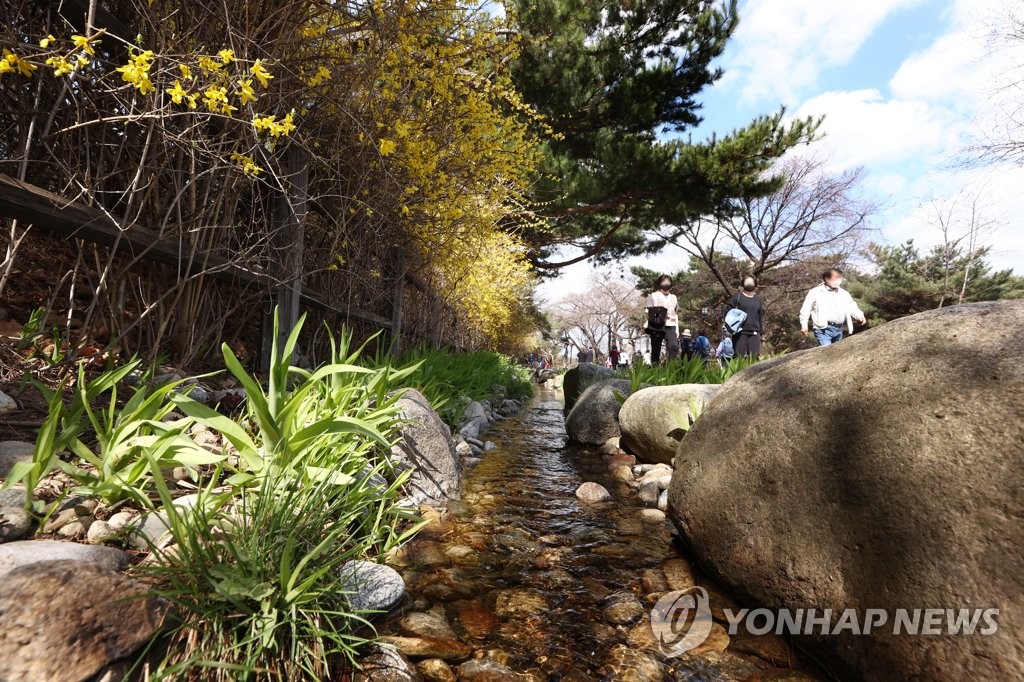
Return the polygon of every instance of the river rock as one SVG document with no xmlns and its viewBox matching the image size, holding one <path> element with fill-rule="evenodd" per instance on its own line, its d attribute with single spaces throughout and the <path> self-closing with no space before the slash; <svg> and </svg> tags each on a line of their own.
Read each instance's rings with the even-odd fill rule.
<svg viewBox="0 0 1024 682">
<path fill-rule="evenodd" d="M 379 640 L 383 643 L 392 645 L 401 653 L 412 658 L 436 658 L 446 660 L 457 660 L 467 658 L 471 652 L 471 647 L 457 640 L 451 639 L 447 640 L 419 637 L 382 636 Z"/>
<path fill-rule="evenodd" d="M 851 676 L 874 680 L 1010 679 L 1024 677 L 1024 561 L 1024 536 L 1020 524 L 1024 513 L 1024 423 L 1020 412 L 1024 395 L 1024 300 L 949 307 L 896 320 L 828 347 L 799 352 L 753 366 L 726 382 L 680 445 L 670 492 L 670 513 L 701 561 L 739 594 L 768 607 L 834 609 L 867 605 L 894 613 L 899 608 L 968 609 L 999 607 L 998 632 L 985 636 L 897 636 L 890 627 L 873 628 L 869 635 L 840 634 L 796 641 L 814 647 Z M 725 427 L 743 414 L 743 429 Z"/>
<path fill-rule="evenodd" d="M 675 675 L 672 679 L 676 682 L 690 682 L 694 680 L 712 680 L 716 682 L 747 682 L 751 680 L 765 679 L 764 672 L 754 664 L 739 656 L 728 651 L 708 651 L 698 655 L 685 655 L 673 659 Z"/>
<path fill-rule="evenodd" d="M 0 592 L 0 610 L 3 626 L 0 630 L 0 679 L 12 681 L 80 682 L 88 679 L 112 662 L 129 656 L 152 637 L 161 625 L 163 606 L 156 598 L 145 596 L 148 589 L 126 577 L 80 561 L 48 561 L 12 570 L 3 577 L 3 588 Z"/>
<path fill-rule="evenodd" d="M 645 523 L 650 523 L 652 524 L 664 522 L 666 518 L 666 513 L 660 509 L 654 508 L 650 508 L 646 509 L 641 509 L 638 513 L 639 518 Z"/>
<path fill-rule="evenodd" d="M 129 544 L 135 549 L 145 551 L 155 545 L 159 545 L 170 538 L 170 523 L 167 511 L 162 510 L 144 514 L 132 524 L 131 531 L 128 535 Z M 175 499 L 173 503 L 183 514 L 197 505 L 199 499 L 197 494 L 190 494 Z"/>
<path fill-rule="evenodd" d="M 407 485 L 407 492 L 416 505 L 426 501 L 438 502 L 457 495 L 462 471 L 455 444 L 447 426 L 421 393 L 411 389 L 404 392 L 397 404 L 401 409 L 400 417 L 406 422 L 402 425 L 399 444 L 392 448 L 392 461 L 398 471 L 413 469 Z"/>
<path fill-rule="evenodd" d="M 24 488 L 20 486 L 5 490 L 0 490 L 0 507 L 20 507 L 24 508 L 26 505 L 26 492 Z"/>
<path fill-rule="evenodd" d="M 15 400 L 2 391 L 0 391 L 0 414 L 4 414 L 18 410 L 18 405 Z"/>
<path fill-rule="evenodd" d="M 606 679 L 621 680 L 627 680 L 631 682 L 664 682 L 666 674 L 661 665 L 652 655 L 622 644 L 618 644 L 609 651 L 608 659 L 606 665 L 612 675 Z M 706 678 L 692 678 L 695 680 L 699 679 L 718 680 L 715 676 Z"/>
<path fill-rule="evenodd" d="M 457 679 L 455 674 L 447 663 L 440 659 L 425 659 L 417 663 L 417 668 L 424 682 L 456 682 Z"/>
<path fill-rule="evenodd" d="M 471 401 L 465 409 L 461 425 L 459 431 L 467 440 L 471 442 L 478 437 L 480 432 L 489 424 L 486 411 L 484 407 L 480 402 Z"/>
<path fill-rule="evenodd" d="M 691 401 L 707 403 L 721 387 L 716 385 L 702 384 L 683 384 L 644 388 L 629 396 L 622 406 L 618 416 L 622 434 L 621 447 L 644 462 L 662 462 L 671 464 L 679 444 L 690 425 Z"/>
<path fill-rule="evenodd" d="M 495 605 L 495 613 L 500 617 L 519 618 L 546 613 L 550 606 L 541 592 L 529 589 L 510 589 L 501 591 L 497 597 Z"/>
<path fill-rule="evenodd" d="M 645 483 L 641 482 L 638 491 L 638 498 L 641 503 L 648 506 L 656 506 L 660 492 L 656 481 L 649 481 Z"/>
<path fill-rule="evenodd" d="M 668 512 L 668 490 L 666 489 L 660 492 L 657 502 L 657 509 L 663 512 Z"/>
<path fill-rule="evenodd" d="M 584 390 L 592 384 L 598 381 L 606 381 L 616 378 L 615 372 L 605 367 L 590 363 L 585 363 L 569 370 L 563 375 L 564 412 L 568 414 Z"/>
<path fill-rule="evenodd" d="M 339 570 L 340 579 L 348 601 L 351 608 L 360 611 L 364 610 L 387 611 L 399 601 L 405 592 L 405 584 L 400 574 L 392 568 L 385 565 L 363 560 L 351 560 L 344 563 Z"/>
<path fill-rule="evenodd" d="M 401 628 L 409 635 L 427 637 L 438 639 L 455 639 L 456 637 L 444 614 L 443 609 L 423 612 L 411 612 L 402 617 L 400 624 Z"/>
<path fill-rule="evenodd" d="M 615 467 L 612 471 L 612 478 L 617 481 L 624 482 L 629 482 L 633 480 L 633 473 L 629 466 L 621 465 Z"/>
<path fill-rule="evenodd" d="M 52 540 L 24 540 L 0 544 L 0 576 L 5 578 L 7 574 L 16 569 L 38 563 L 62 560 L 67 560 L 85 564 L 95 565 L 112 572 L 121 570 L 128 565 L 129 558 L 127 554 L 119 549 Z"/>
<path fill-rule="evenodd" d="M 98 520 L 89 525 L 86 535 L 87 539 L 90 543 L 97 544 L 101 544 L 117 537 L 119 533 L 118 529 L 114 528 L 107 521 Z"/>
<path fill-rule="evenodd" d="M 30 514 L 22 507 L 0 507 L 0 543 L 4 543 L 24 538 L 31 533 L 34 523 Z"/>
<path fill-rule="evenodd" d="M 632 592 L 619 592 L 608 597 L 603 611 L 603 615 L 606 621 L 615 625 L 627 625 L 633 623 L 645 613 L 644 607 Z"/>
<path fill-rule="evenodd" d="M 595 482 L 585 482 L 579 486 L 575 493 L 578 498 L 587 503 L 592 503 L 601 502 L 610 499 L 611 496 L 607 489 Z"/>
<path fill-rule="evenodd" d="M 34 448 L 32 443 L 21 441 L 0 441 L 0 478 L 7 477 L 10 473 L 11 469 L 19 462 L 31 462 Z"/>
<path fill-rule="evenodd" d="M 584 390 L 567 416 L 565 426 L 567 435 L 571 441 L 589 445 L 602 445 L 609 439 L 620 435 L 618 416 L 622 405 L 620 396 L 628 396 L 632 385 L 628 380 L 617 379 L 595 383 Z"/>
<path fill-rule="evenodd" d="M 422 678 L 415 667 L 411 665 L 405 657 L 394 648 L 374 643 L 368 646 L 368 651 L 359 661 L 360 670 L 354 675 L 354 682 L 421 682 Z"/>
</svg>

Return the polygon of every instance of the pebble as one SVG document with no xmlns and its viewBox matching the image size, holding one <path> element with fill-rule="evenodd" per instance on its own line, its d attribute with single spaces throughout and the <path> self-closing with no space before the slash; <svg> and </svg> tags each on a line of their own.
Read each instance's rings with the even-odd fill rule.
<svg viewBox="0 0 1024 682">
<path fill-rule="evenodd" d="M 0 543 L 3 543 L 22 539 L 31 533 L 34 523 L 32 517 L 21 507 L 0 507 Z"/>
<path fill-rule="evenodd" d="M 110 527 L 116 530 L 120 530 L 130 524 L 136 516 L 133 512 L 123 511 L 112 515 L 107 521 Z"/>
<path fill-rule="evenodd" d="M 441 659 L 434 658 L 420 661 L 416 666 L 419 673 L 425 682 L 456 682 L 457 678 L 449 665 Z"/>
<path fill-rule="evenodd" d="M 576 496 L 584 502 L 594 503 L 609 500 L 611 496 L 607 489 L 595 482 L 584 482 L 576 491 Z"/>
<path fill-rule="evenodd" d="M 644 607 L 631 592 L 621 592 L 612 595 L 607 599 L 608 603 L 603 612 L 604 619 L 608 622 L 615 625 L 625 625 L 633 623 L 645 613 Z"/>
<path fill-rule="evenodd" d="M 31 462 L 34 449 L 34 444 L 22 441 L 0 441 L 0 478 L 8 476 L 14 465 L 20 462 Z"/>
<path fill-rule="evenodd" d="M 641 509 L 638 515 L 641 520 L 646 523 L 657 523 L 664 522 L 666 518 L 666 513 L 658 509 Z"/>
<path fill-rule="evenodd" d="M 633 474 L 629 466 L 624 465 L 620 465 L 612 470 L 612 476 L 614 480 L 625 482 L 633 480 Z"/>
<path fill-rule="evenodd" d="M 341 566 L 340 571 L 341 584 L 347 593 L 346 597 L 351 607 L 356 610 L 373 610 L 386 611 L 396 604 L 405 593 L 405 584 L 400 574 L 391 567 L 364 560 L 350 560 Z"/>
<path fill-rule="evenodd" d="M 2 391 L 0 391 L 0 414 L 12 412 L 18 410 L 18 405 L 15 400 Z"/>
<path fill-rule="evenodd" d="M 89 542 L 95 544 L 101 544 L 117 537 L 119 533 L 118 529 L 114 528 L 106 521 L 97 520 L 90 525 L 87 531 L 86 537 Z"/>
</svg>

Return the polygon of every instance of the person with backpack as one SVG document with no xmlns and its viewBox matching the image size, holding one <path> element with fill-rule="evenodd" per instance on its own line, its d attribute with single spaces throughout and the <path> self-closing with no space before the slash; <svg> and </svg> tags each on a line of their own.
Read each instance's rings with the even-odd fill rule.
<svg viewBox="0 0 1024 682">
<path fill-rule="evenodd" d="M 726 333 L 722 337 L 715 354 L 720 360 L 721 365 L 724 367 L 733 359 L 735 351 L 731 336 Z"/>
<path fill-rule="evenodd" d="M 663 273 L 656 282 L 656 290 L 649 295 L 646 300 L 646 306 L 648 314 L 648 321 L 647 332 L 651 338 L 651 362 L 655 365 L 660 364 L 662 344 L 666 346 L 668 360 L 672 360 L 678 357 L 679 350 L 678 341 L 678 304 L 677 297 L 670 292 L 673 283 L 671 277 Z"/>
<path fill-rule="evenodd" d="M 693 347 L 694 354 L 706 362 L 710 359 L 711 351 L 711 345 L 710 341 L 703 330 L 700 330 L 697 337 L 694 342 Z"/>
<path fill-rule="evenodd" d="M 620 363 L 620 352 L 617 345 L 613 344 L 609 351 L 609 357 L 611 364 L 611 369 L 617 369 Z"/>
<path fill-rule="evenodd" d="M 679 340 L 680 354 L 686 361 L 690 359 L 694 356 L 693 340 L 690 329 L 686 328 L 682 333 Z"/>
<path fill-rule="evenodd" d="M 762 297 L 756 293 L 757 281 L 753 275 L 749 274 L 743 277 L 740 290 L 731 297 L 726 305 L 725 322 L 725 332 L 731 335 L 736 357 L 750 357 L 756 359 L 760 357 L 763 332 L 763 323 L 764 307 Z"/>
</svg>

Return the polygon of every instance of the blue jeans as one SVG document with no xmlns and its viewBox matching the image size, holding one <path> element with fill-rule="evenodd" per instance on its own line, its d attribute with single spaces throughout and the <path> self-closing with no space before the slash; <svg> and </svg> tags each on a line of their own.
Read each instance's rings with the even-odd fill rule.
<svg viewBox="0 0 1024 682">
<path fill-rule="evenodd" d="M 827 346 L 836 343 L 844 337 L 843 327 L 835 325 L 830 325 L 822 329 L 815 328 L 814 331 L 815 336 L 820 346 Z"/>
</svg>

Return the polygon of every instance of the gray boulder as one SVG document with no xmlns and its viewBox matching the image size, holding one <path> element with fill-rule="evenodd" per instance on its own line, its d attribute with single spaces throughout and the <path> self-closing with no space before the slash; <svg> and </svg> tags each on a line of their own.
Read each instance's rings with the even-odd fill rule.
<svg viewBox="0 0 1024 682">
<path fill-rule="evenodd" d="M 1024 494 L 1024 336 L 1024 300 L 955 306 L 899 319 L 829 347 L 800 352 L 756 365 L 726 382 L 678 448 L 669 496 L 669 513 L 704 565 L 739 593 L 766 607 L 833 609 L 834 619 L 847 607 L 876 608 L 887 610 L 889 623 L 858 637 L 846 632 L 826 637 L 798 637 L 797 644 L 813 645 L 851 676 L 872 680 L 1024 679 Z M 991 635 L 894 636 L 895 609 L 982 609 L 999 607 L 998 631 Z M 940 631 L 948 633 L 949 615 L 941 610 Z M 728 428 L 741 414 L 742 428 Z"/>
<path fill-rule="evenodd" d="M 489 422 L 486 409 L 480 402 L 472 401 L 466 406 L 461 425 L 459 429 L 459 433 L 468 440 L 477 438 L 482 430 L 487 426 Z"/>
<path fill-rule="evenodd" d="M 570 440 L 577 443 L 600 446 L 611 438 L 620 436 L 618 417 L 621 406 L 620 397 L 615 395 L 628 396 L 632 385 L 628 380 L 617 379 L 591 384 L 580 396 L 566 418 L 566 431 Z"/>
<path fill-rule="evenodd" d="M 128 555 L 119 549 L 50 540 L 25 540 L 3 543 L 0 547 L 0 578 L 6 580 L 7 574 L 17 569 L 39 563 L 62 560 L 74 561 L 80 564 L 92 564 L 108 571 L 118 571 L 126 567 L 129 561 Z"/>
<path fill-rule="evenodd" d="M 407 485 L 408 495 L 417 505 L 424 502 L 438 502 L 457 497 L 462 471 L 455 443 L 447 426 L 422 394 L 415 390 L 407 390 L 398 402 L 401 409 L 401 418 L 407 422 L 403 425 L 399 443 L 392 448 L 392 461 L 398 471 L 411 469 L 412 473 Z"/>
<path fill-rule="evenodd" d="M 371 610 L 386 611 L 396 604 L 404 594 L 405 584 L 400 574 L 392 568 L 385 565 L 363 560 L 350 560 L 340 567 L 340 576 L 350 607 L 355 610 Z"/>
<path fill-rule="evenodd" d="M 631 395 L 622 406 L 618 416 L 619 424 L 622 432 L 621 447 L 640 461 L 671 464 L 681 439 L 690 425 L 691 401 L 706 404 L 719 389 L 719 385 L 697 384 L 675 385 L 644 388 Z"/>
<path fill-rule="evenodd" d="M 0 441 L 0 479 L 9 475 L 12 468 L 18 463 L 24 461 L 31 462 L 34 448 L 34 444 L 28 442 L 18 441 Z"/>
<path fill-rule="evenodd" d="M 30 534 L 34 525 L 33 519 L 23 507 L 6 507 L 0 506 L 0 543 L 8 542 L 21 539 Z"/>
<path fill-rule="evenodd" d="M 615 371 L 592 363 L 585 363 L 569 370 L 563 375 L 564 412 L 568 414 L 586 388 L 597 382 L 610 380 L 616 377 Z"/>
<path fill-rule="evenodd" d="M 120 574 L 108 572 L 97 566 L 74 561 L 51 561 L 17 569 L 4 576 L 0 599 L 3 626 L 0 630 L 0 679 L 10 681 L 46 680 L 52 682 L 78 682 L 90 679 L 109 664 L 129 656 L 149 641 L 161 625 L 164 607 L 156 598 L 147 596 L 147 588 Z"/>
<path fill-rule="evenodd" d="M 16 411 L 18 408 L 17 402 L 12 398 L 2 391 L 0 391 L 0 414 Z"/>
</svg>

